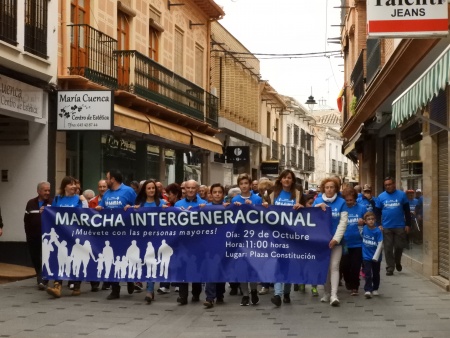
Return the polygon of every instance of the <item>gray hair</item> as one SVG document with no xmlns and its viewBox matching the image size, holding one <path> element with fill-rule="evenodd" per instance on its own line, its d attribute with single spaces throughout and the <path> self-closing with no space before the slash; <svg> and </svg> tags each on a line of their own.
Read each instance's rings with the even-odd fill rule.
<svg viewBox="0 0 450 338">
<path fill-rule="evenodd" d="M 91 199 L 95 197 L 95 192 L 93 190 L 89 189 L 88 189 L 83 192 L 83 196 L 89 201 Z"/>
<path fill-rule="evenodd" d="M 230 188 L 228 192 L 228 198 L 231 199 L 235 196 L 239 194 L 241 194 L 241 192 L 240 188 L 236 187 L 234 188 Z"/>
<path fill-rule="evenodd" d="M 37 190 L 39 190 L 43 187 L 41 186 L 48 185 L 50 186 L 50 183 L 45 181 L 42 181 L 38 183 L 37 186 Z"/>
</svg>

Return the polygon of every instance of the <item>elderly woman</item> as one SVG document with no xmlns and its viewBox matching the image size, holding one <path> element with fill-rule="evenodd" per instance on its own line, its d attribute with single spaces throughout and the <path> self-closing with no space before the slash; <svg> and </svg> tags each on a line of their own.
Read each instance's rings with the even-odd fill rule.
<svg viewBox="0 0 450 338">
<path fill-rule="evenodd" d="M 320 207 L 325 211 L 327 207 L 332 209 L 332 227 L 331 231 L 333 236 L 329 243 L 329 247 L 331 250 L 330 264 L 326 284 L 324 285 L 325 293 L 320 302 L 330 302 L 330 305 L 335 306 L 339 306 L 340 302 L 337 296 L 337 292 L 339 283 L 339 267 L 342 254 L 342 247 L 340 244 L 346 230 L 348 217 L 348 212 L 344 211 L 346 203 L 344 199 L 338 196 L 338 193 L 340 189 L 340 182 L 335 178 L 325 178 L 320 185 L 322 195 L 315 199 L 313 206 Z"/>
</svg>

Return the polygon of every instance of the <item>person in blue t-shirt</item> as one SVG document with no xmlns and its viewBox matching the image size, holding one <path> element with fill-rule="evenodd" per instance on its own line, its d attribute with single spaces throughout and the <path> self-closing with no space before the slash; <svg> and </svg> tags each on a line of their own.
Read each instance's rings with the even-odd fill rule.
<svg viewBox="0 0 450 338">
<path fill-rule="evenodd" d="M 166 207 L 166 201 L 160 198 L 158 191 L 157 184 L 155 180 L 146 180 L 142 185 L 139 191 L 134 204 L 134 210 L 142 207 L 146 208 L 151 207 Z M 145 297 L 145 301 L 149 304 L 154 300 L 154 282 L 148 280 L 146 289 L 147 293 Z M 154 265 L 156 270 L 156 260 Z M 147 276 L 149 276 L 149 271 L 147 271 Z M 153 250 L 153 256 L 154 254 L 154 248 Z"/>
<path fill-rule="evenodd" d="M 366 212 L 370 212 L 369 211 L 373 212 L 376 205 L 376 199 L 372 194 L 372 188 L 369 184 L 365 184 L 363 187 L 363 191 L 362 196 L 358 197 L 356 201 L 357 203 L 362 205 L 366 208 Z"/>
<path fill-rule="evenodd" d="M 357 193 L 354 188 L 349 187 L 343 190 L 342 195 L 346 202 L 343 210 L 347 211 L 348 215 L 348 219 L 347 228 L 344 234 L 344 239 L 347 251 L 342 257 L 341 266 L 347 290 L 351 290 L 351 296 L 357 296 L 360 284 L 359 277 L 362 261 L 362 241 L 360 232 L 360 228 L 364 225 L 363 217 L 366 212 L 366 208 L 356 202 L 357 197 Z"/>
<path fill-rule="evenodd" d="M 136 193 L 132 188 L 123 184 L 123 177 L 120 171 L 116 170 L 110 170 L 106 175 L 106 181 L 109 189 L 104 194 L 102 199 L 99 204 L 95 209 L 97 210 L 108 209 L 121 208 L 125 209 L 134 205 L 136 198 Z M 111 285 L 111 292 L 106 299 L 110 300 L 120 298 L 120 282 L 113 282 Z M 134 292 L 134 282 L 127 282 L 127 290 L 130 295 Z"/>
<path fill-rule="evenodd" d="M 365 284 L 364 288 L 365 292 L 365 297 L 368 298 L 379 295 L 378 291 L 380 283 L 380 268 L 382 256 L 381 253 L 383 245 L 383 233 L 376 225 L 376 218 L 374 212 L 366 212 L 364 216 L 365 225 L 362 230 L 361 237 L 362 235 L 362 254 L 365 277 Z"/>
<path fill-rule="evenodd" d="M 208 309 L 214 307 L 214 299 L 216 299 L 216 303 L 220 304 L 223 303 L 224 296 L 225 290 L 225 283 L 221 282 L 222 283 L 206 283 L 205 288 L 206 299 L 203 305 Z M 207 203 L 206 206 L 226 206 L 230 203 L 224 203 L 224 195 L 225 189 L 220 183 L 216 183 L 210 186 L 210 192 L 212 201 Z M 202 207 L 206 205 L 202 204 L 198 206 Z"/>
<path fill-rule="evenodd" d="M 55 197 L 52 202 L 51 207 L 56 207 L 87 208 L 88 204 L 84 196 L 76 194 L 77 190 L 76 179 L 70 176 L 67 176 L 62 179 L 58 193 Z M 56 298 L 59 298 L 61 295 L 62 280 L 55 280 L 53 288 L 48 287 L 46 292 Z M 74 287 L 71 295 L 76 296 L 80 295 L 80 291 L 81 281 L 73 281 Z M 55 244 L 59 247 L 60 244 L 56 239 Z"/>
<path fill-rule="evenodd" d="M 410 231 L 411 221 L 411 215 L 409 203 L 405 192 L 396 189 L 395 180 L 391 177 L 386 177 L 384 180 L 385 191 L 378 196 L 376 203 L 375 213 L 377 217 L 377 221 L 383 230 L 384 247 L 386 258 L 386 275 L 391 276 L 394 272 L 394 267 L 398 271 L 402 271 L 401 261 L 403 249 L 407 247 L 407 235 Z"/>
<path fill-rule="evenodd" d="M 251 184 L 252 180 L 250 175 L 243 173 L 237 177 L 237 183 L 241 191 L 240 194 L 235 196 L 231 201 L 232 204 L 239 206 L 243 204 L 258 205 L 262 205 L 262 198 L 256 194 L 255 195 L 251 189 Z M 243 295 L 240 306 L 246 306 L 250 305 L 249 287 L 251 291 L 251 303 L 254 305 L 258 304 L 259 300 L 257 289 L 257 283 L 254 282 L 250 283 L 240 283 L 241 291 Z"/>
<path fill-rule="evenodd" d="M 183 210 L 189 210 L 194 207 L 197 207 L 202 204 L 206 204 L 207 202 L 199 197 L 197 193 L 198 192 L 199 184 L 194 180 L 189 180 L 184 183 L 185 193 L 185 197 L 180 200 L 176 202 L 174 206 Z M 188 291 L 189 283 L 179 283 L 179 296 L 176 301 L 182 305 L 186 305 L 188 301 Z M 197 303 L 200 299 L 200 294 L 202 290 L 202 283 L 192 283 L 192 301 Z"/>
<path fill-rule="evenodd" d="M 283 206 L 289 206 L 296 210 L 304 206 L 304 200 L 303 191 L 296 190 L 296 177 L 293 171 L 286 169 L 281 172 L 275 182 L 273 189 L 273 193 L 270 194 L 270 201 L 272 205 Z M 285 283 L 275 282 L 274 287 L 274 297 L 271 298 L 271 302 L 278 307 L 282 305 L 282 297 L 284 303 L 291 303 L 290 295 L 292 283 Z M 267 206 L 268 202 L 264 202 L 263 205 Z"/>
<path fill-rule="evenodd" d="M 320 184 L 322 195 L 318 196 L 312 206 L 320 207 L 325 211 L 327 207 L 331 208 L 332 218 L 332 227 L 331 232 L 333 236 L 329 244 L 331 251 L 330 264 L 326 284 L 324 285 L 325 293 L 320 302 L 330 302 L 330 306 L 339 306 L 340 304 L 337 294 L 340 276 L 339 269 L 342 252 L 342 246 L 340 243 L 346 230 L 348 213 L 344 210 L 345 200 L 338 195 L 340 188 L 340 181 L 334 177 L 330 177 L 323 180 Z"/>
</svg>

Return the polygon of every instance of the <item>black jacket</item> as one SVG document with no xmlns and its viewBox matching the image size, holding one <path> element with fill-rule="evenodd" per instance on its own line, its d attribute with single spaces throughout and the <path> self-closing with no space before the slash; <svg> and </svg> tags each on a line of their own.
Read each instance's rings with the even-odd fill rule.
<svg viewBox="0 0 450 338">
<path fill-rule="evenodd" d="M 41 214 L 39 211 L 39 205 L 38 196 L 28 201 L 25 212 L 24 219 L 24 223 L 27 240 L 36 240 L 41 239 Z M 53 199 L 49 199 L 44 202 L 43 206 L 51 205 Z"/>
</svg>

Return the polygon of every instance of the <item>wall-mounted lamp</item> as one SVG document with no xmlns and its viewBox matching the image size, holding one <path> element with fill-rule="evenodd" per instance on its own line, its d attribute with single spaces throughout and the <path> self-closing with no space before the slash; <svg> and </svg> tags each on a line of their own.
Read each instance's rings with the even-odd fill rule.
<svg viewBox="0 0 450 338">
<path fill-rule="evenodd" d="M 278 131 L 278 128 L 277 127 L 273 127 L 273 131 L 276 132 Z"/>
<path fill-rule="evenodd" d="M 168 3 L 168 9 L 169 11 L 171 7 L 174 6 L 182 6 L 186 4 L 182 3 L 172 3 L 170 2 L 172 1 L 168 0 L 167 5 Z"/>
<path fill-rule="evenodd" d="M 189 22 L 189 27 L 191 30 L 193 26 L 202 26 L 206 24 L 204 23 L 193 23 L 190 19 Z"/>
</svg>

